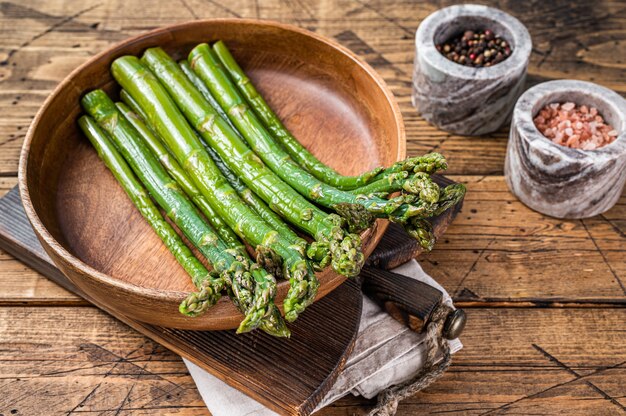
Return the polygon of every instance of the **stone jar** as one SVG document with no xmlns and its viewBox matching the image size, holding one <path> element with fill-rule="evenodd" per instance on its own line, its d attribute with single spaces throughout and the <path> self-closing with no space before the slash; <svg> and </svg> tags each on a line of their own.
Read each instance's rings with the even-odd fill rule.
<svg viewBox="0 0 626 416">
<path fill-rule="evenodd" d="M 442 130 L 461 135 L 479 135 L 493 132 L 508 120 L 515 101 L 523 91 L 527 67 L 532 47 L 530 35 L 524 25 L 514 17 L 500 10 L 480 5 L 467 4 L 443 8 L 428 16 L 419 26 L 416 33 L 416 53 L 414 66 L 412 100 L 413 104 L 425 119 Z M 511 46 L 512 54 L 505 60 L 490 67 L 470 67 L 455 63 L 444 56 L 436 49 L 436 45 L 444 42 L 454 36 L 467 30 L 482 30 L 489 29 L 502 38 Z"/>
<path fill-rule="evenodd" d="M 540 84 L 526 91 L 519 99 L 514 109 L 505 163 L 505 177 L 510 190 L 527 206 L 541 213 L 560 218 L 587 218 L 607 211 L 618 201 L 626 180 L 626 100 L 615 92 L 593 83 L 574 80 L 557 80 Z M 596 108 L 607 124 L 611 125 L 619 134 L 612 143 L 594 150 L 573 149 L 554 143 L 543 135 L 535 126 L 533 118 L 544 106 L 556 102 L 569 102 Z"/>
</svg>

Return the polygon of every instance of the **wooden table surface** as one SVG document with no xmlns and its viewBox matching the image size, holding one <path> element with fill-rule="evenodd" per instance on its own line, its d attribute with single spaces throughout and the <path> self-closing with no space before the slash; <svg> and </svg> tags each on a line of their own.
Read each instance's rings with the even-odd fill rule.
<svg viewBox="0 0 626 416">
<path fill-rule="evenodd" d="M 585 220 L 561 220 L 545 217 L 526 208 L 508 191 L 502 175 L 508 128 L 486 137 L 459 137 L 436 130 L 419 117 L 409 103 L 414 31 L 421 20 L 450 1 L 321 0 L 165 0 L 146 2 L 127 0 L 13 0 L 0 4 L 0 196 L 15 185 L 20 146 L 30 121 L 52 88 L 79 64 L 110 45 L 132 35 L 167 24 L 198 18 L 241 17 L 270 19 L 292 23 L 334 39 L 359 54 L 382 74 L 395 94 L 404 115 L 410 156 L 436 150 L 449 158 L 451 178 L 466 183 L 469 190 L 462 213 L 434 251 L 420 259 L 420 264 L 454 296 L 456 303 L 468 311 L 469 322 L 462 339 L 465 346 L 441 381 L 400 404 L 398 414 L 571 414 L 590 415 L 626 414 L 626 194 L 608 213 Z M 0 415 L 104 414 L 109 415 L 209 414 L 180 358 L 59 287 L 0 250 Z M 626 3 L 615 1 L 499 1 L 490 2 L 518 17 L 529 28 L 534 44 L 529 70 L 528 85 L 559 77 L 593 81 L 626 95 Z M 365 414 L 374 402 L 349 397 L 319 413 L 325 415 Z"/>
</svg>

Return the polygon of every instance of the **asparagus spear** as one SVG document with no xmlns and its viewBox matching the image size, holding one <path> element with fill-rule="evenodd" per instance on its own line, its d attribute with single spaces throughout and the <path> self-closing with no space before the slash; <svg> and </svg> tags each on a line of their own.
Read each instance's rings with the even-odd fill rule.
<svg viewBox="0 0 626 416">
<path fill-rule="evenodd" d="M 228 166 L 221 158 L 219 154 L 209 146 L 205 146 L 207 151 L 218 167 L 230 183 L 237 191 L 243 200 L 247 202 L 258 214 L 298 247 L 302 245 L 301 239 L 288 225 L 283 222 L 282 218 L 269 208 L 265 202 L 260 198 L 249 188 L 242 181 Z M 186 60 L 182 60 L 178 62 L 182 71 L 220 117 L 223 120 L 229 125 L 234 133 L 241 138 L 241 135 L 226 114 L 218 102 L 213 96 L 202 80 L 196 74 Z M 308 257 L 316 261 L 314 263 L 316 270 L 321 270 L 326 267 L 331 260 L 331 256 L 327 252 L 324 246 L 314 245 L 311 249 L 307 251 Z"/>
<path fill-rule="evenodd" d="M 416 174 L 408 179 L 409 173 L 401 170 L 371 183 L 355 189 L 351 192 L 358 195 L 365 195 L 381 197 L 387 197 L 390 193 L 402 190 L 419 195 L 422 200 L 429 202 L 436 202 L 439 197 L 439 186 L 431 181 L 425 172 L 433 172 L 438 169 L 446 169 L 447 165 L 444 157 L 437 153 L 431 153 L 420 158 L 414 169 Z M 227 121 L 233 130 L 237 130 L 204 83 L 193 71 L 188 62 L 182 60 L 179 64 L 184 73 L 221 117 Z M 428 222 L 424 220 L 416 220 L 405 227 L 410 236 L 416 239 L 426 250 L 430 251 L 434 244 L 434 236 Z M 232 178 L 242 185 L 241 181 L 221 160 L 215 151 L 208 146 L 207 150 L 224 175 L 245 200 L 237 183 L 233 183 Z M 249 202 L 262 217 L 271 223 L 262 213 L 268 215 L 272 213 L 263 202 L 256 198 L 259 202 L 253 201 Z M 260 104 L 265 103 L 260 95 L 256 94 L 253 86 L 247 82 L 242 83 L 253 88 L 246 91 L 258 96 Z M 252 198 L 257 196 L 251 190 L 249 194 Z M 238 67 L 233 58 L 234 67 Z M 265 105 L 266 109 L 271 113 L 270 109 Z M 231 55 L 226 49 L 226 55 Z M 266 118 L 262 119 L 268 125 Z M 274 135 L 275 130 L 270 128 Z M 324 268 L 324 263 L 319 266 Z M 285 128 L 284 132 L 289 133 Z M 213 48 L 217 51 L 217 47 Z"/>
<path fill-rule="evenodd" d="M 211 227 L 205 223 L 190 201 L 186 198 L 176 182 L 171 178 L 145 144 L 141 137 L 126 118 L 120 113 L 111 99 L 101 90 L 94 90 L 84 96 L 81 101 L 84 108 L 112 138 L 120 152 L 160 206 L 166 211 L 168 215 L 187 237 L 211 263 L 221 278 L 230 283 L 237 299 L 242 304 L 253 304 L 254 308 L 247 310 L 246 316 L 238 328 L 238 332 L 247 332 L 259 326 L 262 319 L 271 314 L 271 310 L 274 306 L 271 301 L 275 292 L 276 283 L 272 275 L 265 275 L 265 281 L 256 283 L 261 290 L 255 294 L 264 302 L 257 299 L 252 300 L 252 294 L 255 290 L 255 282 L 249 272 L 251 266 L 247 260 L 238 253 L 231 250 L 222 242 Z M 196 302 L 188 303 L 182 302 L 180 311 L 185 312 Z M 195 310 L 189 310 L 193 314 Z"/>
<path fill-rule="evenodd" d="M 430 174 L 434 173 L 438 170 L 444 170 L 448 167 L 447 162 L 443 156 L 436 152 L 432 152 L 425 155 L 406 159 L 395 163 L 391 166 L 385 169 L 385 171 L 378 174 L 375 179 L 378 180 L 384 178 L 390 174 L 402 171 L 415 172 L 415 173 L 422 172 Z"/>
<path fill-rule="evenodd" d="M 252 207 L 260 216 L 292 242 L 297 245 L 301 245 L 303 240 L 273 211 L 266 205 L 264 201 L 248 188 L 241 180 L 223 161 L 217 152 L 207 145 L 205 148 L 220 170 L 229 182 L 237 191 L 242 199 Z M 200 78 L 195 74 L 186 60 L 182 60 L 178 62 L 182 71 L 198 90 L 216 112 L 218 113 L 222 120 L 226 121 L 234 132 L 239 134 L 235 127 Z"/>
<path fill-rule="evenodd" d="M 260 198 L 249 188 L 241 180 L 224 162 L 216 151 L 207 144 L 205 148 L 222 173 L 244 201 L 249 205 L 266 221 L 271 225 L 288 240 L 298 247 L 306 246 L 306 242 L 293 231 L 283 220 L 280 216 L 270 209 L 264 201 Z M 241 137 L 239 133 L 219 104 L 208 89 L 202 80 L 195 74 L 186 60 L 182 60 L 178 62 L 182 71 L 193 84 L 211 106 L 219 115 L 222 120 L 226 121 L 233 131 Z M 314 264 L 317 269 L 324 269 L 330 260 L 329 256 L 321 255 Z"/>
<path fill-rule="evenodd" d="M 212 226 L 217 229 L 218 236 L 236 255 L 244 258 L 248 263 L 252 263 L 244 246 L 238 237 L 213 209 L 205 198 L 200 193 L 184 171 L 176 161 L 171 159 L 168 151 L 152 130 L 129 108 L 122 103 L 115 103 L 118 109 L 135 128 L 151 151 L 156 155 L 166 169 L 209 220 Z M 269 315 L 263 318 L 259 327 L 270 335 L 285 337 L 290 337 L 290 332 L 283 320 L 279 310 L 273 304 L 273 299 L 265 299 L 272 292 L 265 290 L 268 282 L 272 282 L 272 278 L 265 269 L 251 265 L 250 276 L 254 285 L 256 306 L 249 302 L 243 304 L 239 301 L 234 302 L 243 314 L 253 306 L 259 311 L 262 307 L 261 302 L 271 303 Z M 197 303 L 197 299 L 203 299 L 203 292 L 190 294 L 184 302 L 183 307 Z M 123 89 L 119 95 L 134 106 L 136 103 Z M 232 287 L 227 287 L 231 299 L 239 299 Z"/>
<path fill-rule="evenodd" d="M 392 192 L 403 191 L 419 195 L 424 201 L 434 203 L 439 198 L 439 187 L 423 174 L 447 169 L 447 163 L 444 157 L 438 153 L 430 153 L 426 155 L 399 162 L 393 165 L 384 173 L 380 172 L 379 179 L 362 186 L 353 188 L 350 192 L 357 195 L 370 195 L 380 197 L 386 197 Z M 222 41 L 213 44 L 213 49 L 224 67 L 228 72 L 245 100 L 276 140 L 283 145 L 292 158 L 296 160 L 300 165 L 308 169 L 308 166 L 295 158 L 286 142 L 294 141 L 301 147 L 299 143 L 283 125 L 280 120 L 273 112 L 236 62 Z M 216 100 L 203 82 L 193 71 L 186 60 L 178 62 L 185 73 L 196 87 L 223 118 L 227 119 L 232 128 L 236 129 Z M 358 177 L 350 177 L 339 175 L 331 168 L 321 164 L 327 173 L 335 173 L 340 180 L 344 180 Z M 329 184 L 334 185 L 333 181 L 327 181 L 328 176 L 320 177 L 316 174 L 316 169 L 309 171 L 319 179 Z M 409 171 L 416 172 L 413 176 L 409 176 Z M 335 186 L 339 189 L 345 189 L 341 186 Z M 360 176 L 368 176 L 368 172 Z M 308 154 L 316 160 L 313 155 Z"/>
<path fill-rule="evenodd" d="M 263 200 L 256 195 L 251 189 L 247 187 L 235 173 L 227 166 L 214 149 L 208 145 L 204 147 L 216 165 L 232 187 L 236 190 L 241 198 L 258 213 L 258 215 L 262 218 L 282 235 L 288 241 L 299 249 L 304 253 L 307 245 L 306 240 L 299 236 L 286 224 L 282 218 L 268 207 Z"/>
<path fill-rule="evenodd" d="M 283 220 L 280 216 L 270 209 L 264 201 L 260 198 L 249 188 L 242 181 L 224 162 L 216 151 L 207 144 L 205 147 L 207 151 L 224 176 L 238 193 L 243 200 L 255 210 L 258 214 L 278 231 L 287 239 L 300 248 L 304 242 L 304 247 L 306 247 L 306 242 L 293 231 Z M 241 136 L 226 114 L 201 79 L 195 73 L 186 60 L 182 60 L 178 63 L 182 71 L 217 113 L 230 127 L 240 138 Z M 319 269 L 323 269 L 327 264 L 330 259 L 326 256 L 321 259 L 322 263 L 313 263 Z"/>
<path fill-rule="evenodd" d="M 394 192 L 403 191 L 413 194 L 418 195 L 420 199 L 426 202 L 433 203 L 438 201 L 440 194 L 440 190 L 438 185 L 434 183 L 428 174 L 423 172 L 418 172 L 411 176 L 405 171 L 400 171 L 388 175 L 386 178 L 380 179 L 348 192 L 358 195 L 387 195 Z"/>
<path fill-rule="evenodd" d="M 306 250 L 306 240 L 300 237 L 275 213 L 234 174 L 226 165 L 212 148 L 203 142 L 205 149 L 221 172 L 229 183 L 237 192 L 242 199 L 257 212 L 257 214 L 276 230 L 295 247 L 299 249 L 304 254 Z M 141 114 L 144 119 L 146 118 L 137 102 L 123 89 L 119 95 L 137 114 Z M 216 213 L 215 215 L 230 231 L 230 229 Z M 212 224 L 215 228 L 219 229 L 216 224 Z M 186 67 L 191 70 L 187 63 Z M 324 267 L 325 265 L 319 266 Z"/>
<path fill-rule="evenodd" d="M 257 247 L 258 256 L 257 257 L 257 261 L 262 261 L 262 266 L 264 269 L 277 276 L 284 277 L 281 267 L 283 261 L 271 250 L 265 250 L 262 245 Z M 137 102 L 123 89 L 120 94 L 121 98 L 124 99 L 133 110 L 144 119 L 144 123 L 146 123 L 147 116 Z M 304 254 L 306 246 L 302 247 L 298 244 L 299 251 Z M 215 218 L 218 218 L 220 222 L 225 222 L 219 215 L 215 214 Z M 209 147 L 203 143 L 206 150 L 209 151 Z M 154 126 L 147 127 L 153 131 L 154 131 Z M 232 233 L 232 228 L 231 230 L 227 223 L 226 226 Z M 235 245 L 233 241 L 229 240 L 233 243 L 228 245 Z M 198 140 L 202 140 L 197 134 Z M 267 223 L 271 226 L 273 224 Z"/>
<path fill-rule="evenodd" d="M 222 119 L 226 121 L 234 132 L 241 136 L 234 125 L 230 120 L 215 98 L 211 93 L 204 83 L 192 69 L 187 60 L 182 60 L 178 62 L 181 69 L 188 78 L 201 93 L 204 97 L 209 103 L 216 111 L 220 115 Z"/>
<path fill-rule="evenodd" d="M 327 214 L 309 202 L 267 168 L 217 113 L 197 90 L 172 59 L 161 48 L 151 48 L 146 51 L 142 59 L 153 71 L 192 124 L 200 134 L 242 180 L 274 210 L 293 224 L 316 239 L 309 248 L 309 252 L 317 255 L 326 252 L 331 254 L 331 265 L 338 273 L 348 276 L 354 276 L 358 274 L 365 259 L 360 249 L 361 241 L 357 234 L 348 234 L 341 228 L 342 219 L 334 214 Z"/>
<path fill-rule="evenodd" d="M 395 165 L 391 168 L 387 169 L 380 167 L 359 176 L 343 176 L 319 160 L 304 147 L 299 142 L 287 129 L 258 92 L 250 80 L 239 66 L 226 46 L 221 40 L 213 44 L 213 50 L 218 57 L 226 71 L 230 74 L 239 91 L 257 116 L 271 133 L 275 140 L 279 142 L 294 160 L 318 179 L 341 190 L 351 190 L 362 186 L 375 180 L 385 179 L 389 174 L 402 170 L 410 171 L 422 162 L 420 158 L 410 158 Z"/>
<path fill-rule="evenodd" d="M 284 260 L 284 275 L 290 278 L 290 290 L 284 302 L 285 316 L 288 321 L 292 321 L 314 300 L 319 284 L 308 261 L 263 220 L 237 196 L 236 192 L 225 180 L 172 100 L 153 74 L 133 56 L 125 56 L 115 60 L 112 65 L 113 76 L 118 82 L 139 104 L 147 116 L 148 120 L 179 162 L 186 170 L 200 191 L 228 225 L 244 239 L 257 248 L 257 253 L 263 249 L 274 252 Z"/>
<path fill-rule="evenodd" d="M 439 196 L 439 187 L 431 181 L 427 174 L 432 173 L 439 169 L 447 169 L 447 164 L 444 157 L 437 153 L 431 153 L 426 155 L 396 163 L 386 170 L 386 176 L 380 175 L 378 180 L 353 191 L 356 195 L 369 195 L 371 199 L 383 192 L 393 192 L 402 187 L 406 191 L 417 194 L 423 199 L 411 206 L 404 205 L 398 208 L 389 219 L 405 223 L 408 216 L 417 218 L 404 225 L 409 235 L 417 239 L 425 249 L 430 250 L 434 242 L 434 238 L 431 228 L 424 218 L 437 215 L 450 206 L 457 203 L 464 196 L 464 188 L 455 188 L 454 197 L 450 197 L 447 204 L 435 204 Z M 224 100 L 225 92 L 232 90 L 232 84 L 228 85 L 228 76 L 223 73 L 215 73 L 221 69 L 217 60 L 211 58 L 210 51 L 207 51 L 210 74 L 214 76 L 215 83 L 220 89 L 221 94 L 216 94 L 217 98 Z M 256 133 L 255 138 L 245 135 L 249 130 L 238 125 L 252 147 L 256 150 L 253 144 L 264 138 L 267 138 L 266 146 L 259 154 L 269 148 L 273 150 L 283 150 L 276 146 L 272 147 L 271 138 L 258 133 L 257 126 L 253 122 L 252 126 Z M 244 104 L 241 98 L 233 95 L 230 104 L 224 101 L 220 104 L 226 104 L 225 109 L 235 108 L 237 104 Z M 409 170 L 416 172 L 411 180 L 400 180 L 407 175 Z M 245 111 L 242 107 L 235 114 L 244 119 Z M 289 159 L 284 152 L 279 155 L 283 162 Z M 328 193 L 329 188 L 321 185 L 322 193 Z M 210 89 L 211 85 L 208 79 L 204 79 Z M 281 168 L 276 168 L 280 173 L 285 171 Z M 274 160 L 277 164 L 282 162 L 276 158 Z M 452 194 L 448 188 L 448 197 Z M 270 165 L 270 160 L 264 160 Z M 253 117 L 248 120 L 254 122 Z M 233 122 L 237 123 L 233 117 Z M 291 173 L 289 177 L 294 177 Z"/>
<path fill-rule="evenodd" d="M 161 141 L 155 134 L 129 107 L 122 103 L 115 104 L 119 110 L 133 126 L 142 137 L 144 142 L 152 152 L 159 160 L 163 166 L 205 216 L 218 235 L 231 249 L 235 249 L 241 252 L 245 252 L 245 247 L 238 237 L 215 211 L 204 196 L 200 192 L 176 160 L 172 158 L 170 154 Z M 129 100 L 128 94 L 119 94 Z"/>
<path fill-rule="evenodd" d="M 366 195 L 355 195 L 349 192 L 339 190 L 319 180 L 292 161 L 288 153 L 278 144 L 256 116 L 250 111 L 217 58 L 207 44 L 201 44 L 192 50 L 189 56 L 191 67 L 204 82 L 256 154 L 282 179 L 307 198 L 326 207 L 333 209 L 344 217 L 353 231 L 358 231 L 371 225 L 375 217 L 387 218 L 399 222 L 405 222 L 411 217 L 419 214 L 420 210 L 406 203 L 413 200 L 402 196 L 388 200 Z M 152 62 L 162 58 L 163 54 L 150 49 L 143 55 Z"/>
<path fill-rule="evenodd" d="M 96 150 L 98 154 L 127 194 L 135 206 L 164 243 L 191 278 L 194 285 L 204 293 L 197 299 L 194 306 L 190 308 L 188 315 L 195 315 L 204 311 L 218 301 L 221 296 L 220 292 L 226 283 L 218 274 L 209 272 L 204 266 L 193 254 L 173 228 L 163 217 L 148 195 L 147 191 L 133 173 L 130 168 L 113 145 L 108 134 L 103 131 L 90 116 L 82 116 L 78 121 L 79 126 Z"/>
</svg>

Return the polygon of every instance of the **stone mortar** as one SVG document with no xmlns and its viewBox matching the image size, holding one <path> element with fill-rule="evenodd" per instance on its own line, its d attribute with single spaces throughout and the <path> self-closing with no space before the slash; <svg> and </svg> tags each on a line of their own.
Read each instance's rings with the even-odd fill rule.
<svg viewBox="0 0 626 416">
<path fill-rule="evenodd" d="M 560 218 L 587 218 L 607 211 L 618 201 L 626 180 L 626 100 L 615 92 L 593 83 L 574 80 L 557 80 L 540 84 L 526 91 L 519 99 L 514 109 L 505 163 L 505 177 L 510 190 L 527 206 L 544 214 Z M 616 140 L 610 144 L 594 150 L 573 149 L 554 143 L 543 135 L 534 125 L 533 118 L 544 106 L 554 102 L 570 102 L 597 108 L 599 113 L 618 133 Z"/>
<path fill-rule="evenodd" d="M 530 35 L 522 23 L 512 16 L 500 10 L 480 5 L 469 4 L 446 7 L 428 16 L 420 25 L 416 33 L 416 55 L 414 65 L 412 102 L 424 118 L 442 130 L 461 135 L 478 135 L 493 132 L 508 120 L 515 101 L 523 91 L 526 72 L 532 46 Z M 436 49 L 436 45 L 466 30 L 479 30 L 489 29 L 508 42 L 512 49 L 512 54 L 505 60 L 491 67 L 467 67 L 449 60 Z"/>
</svg>

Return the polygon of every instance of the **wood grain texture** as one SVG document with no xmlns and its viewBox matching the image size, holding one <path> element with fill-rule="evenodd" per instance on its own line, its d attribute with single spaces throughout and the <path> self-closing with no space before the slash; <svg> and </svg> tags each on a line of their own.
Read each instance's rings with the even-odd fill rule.
<svg viewBox="0 0 626 416">
<path fill-rule="evenodd" d="M 200 17 L 258 17 L 296 24 L 337 40 L 367 61 L 384 77 L 400 104 L 406 127 L 409 156 L 436 149 L 448 157 L 454 180 L 467 183 L 470 189 L 461 215 L 434 251 L 420 259 L 421 265 L 450 291 L 465 308 L 480 306 L 469 310 L 468 326 L 462 338 L 465 346 L 443 378 L 424 392 L 400 404 L 399 414 L 478 414 L 504 406 L 491 414 L 545 414 L 602 415 L 625 414 L 614 402 L 626 407 L 623 347 L 623 313 L 626 297 L 617 279 L 625 279 L 626 195 L 604 215 L 581 221 L 562 221 L 545 218 L 527 209 L 508 192 L 502 174 L 509 127 L 485 137 L 460 137 L 436 130 L 417 115 L 410 103 L 410 75 L 412 70 L 415 28 L 430 12 L 456 1 L 314 0 L 155 1 L 150 8 L 139 2 L 113 0 L 4 1 L 0 8 L 0 75 L 0 180 L 14 180 L 20 147 L 30 120 L 53 88 L 75 67 L 103 49 L 131 35 L 160 26 Z M 165 377 L 187 372 L 179 359 L 121 324 L 112 330 L 109 316 L 89 308 L 54 308 L 56 295 L 45 300 L 49 308 L 1 307 L 2 323 L 15 322 L 17 341 L 0 365 L 4 393 L 0 399 L 0 414 L 19 408 L 22 414 L 65 414 L 85 398 L 84 408 L 96 414 L 207 414 L 187 374 L 176 381 L 188 390 L 165 393 L 170 387 L 152 376 L 77 376 L 61 371 L 53 376 L 25 378 L 5 375 L 6 364 L 28 351 L 22 364 L 32 369 L 61 366 L 66 360 L 44 354 L 37 358 L 39 337 L 44 337 L 60 351 L 80 337 L 96 339 L 125 356 L 144 343 L 138 363 Z M 503 9 L 520 19 L 528 28 L 534 42 L 527 85 L 558 78 L 574 78 L 595 82 L 625 94 L 626 9 L 620 1 L 600 0 L 594 2 L 561 0 L 538 2 L 475 1 Z M 348 397 L 321 413 L 325 415 L 364 415 L 373 402 Z M 0 298 L 10 300 L 5 282 L 19 280 L 33 272 L 6 270 L 0 264 Z M 575 376 L 556 362 L 571 358 L 575 359 Z M 557 360 L 552 360 L 532 347 L 533 342 Z M 33 292 L 30 301 L 43 301 L 42 292 Z M 92 328 L 83 335 L 65 328 Z M 166 359 L 175 363 L 154 368 Z M 44 317 L 52 314 L 56 319 L 52 324 Z M 101 381 L 106 389 L 94 389 Z"/>
<path fill-rule="evenodd" d="M 603 215 L 583 220 L 563 220 L 547 217 L 529 209 L 509 192 L 503 178 L 499 176 L 468 176 L 456 179 L 469 185 L 462 212 L 433 251 L 418 258 L 424 270 L 440 282 L 464 306 L 473 304 L 514 303 L 520 306 L 544 306 L 552 304 L 602 304 L 622 306 L 626 303 L 626 264 L 624 260 L 626 256 L 626 192 L 615 207 Z"/>
<path fill-rule="evenodd" d="M 622 347 L 626 334 L 623 330 L 623 322 L 626 317 L 626 310 L 586 309 L 504 309 L 478 308 L 468 310 L 468 325 L 462 337 L 464 348 L 454 359 L 454 363 L 441 379 L 423 392 L 399 404 L 398 416 L 443 414 L 464 415 L 551 415 L 557 414 L 580 415 L 623 415 L 625 411 L 624 386 L 626 382 L 626 353 Z M 328 408 L 323 415 L 365 415 L 363 401 L 351 398 L 337 403 L 335 408 Z"/>
<path fill-rule="evenodd" d="M 2 290 L 0 294 L 0 305 L 41 304 L 62 304 L 83 305 L 87 304 L 82 299 L 52 282 L 38 272 L 20 262 L 0 247 L 0 286 Z M 0 177 L 0 199 L 4 197 L 9 190 L 14 189 L 17 183 L 17 177 Z M 0 210 L 0 218 L 7 213 Z M 4 231 L 0 225 L 0 233 Z"/>
<path fill-rule="evenodd" d="M 626 405 L 623 387 L 626 383 L 626 353 L 622 347 L 626 340 L 622 325 L 626 317 L 626 310 L 584 309 L 500 309 L 478 308 L 469 310 L 468 325 L 463 337 L 464 349 L 455 359 L 455 363 L 439 381 L 424 392 L 400 404 L 398 415 L 444 414 L 556 414 L 565 410 L 571 415 L 621 415 Z M 13 408 L 26 415 L 39 415 L 44 407 L 50 411 L 44 414 L 66 414 L 72 410 L 78 414 L 82 411 L 97 414 L 156 414 L 208 415 L 181 360 L 176 355 L 142 336 L 92 307 L 61 307 L 49 309 L 28 307 L 0 307 L 0 323 L 12 319 L 15 324 L 0 326 L 0 384 L 4 393 L 0 398 L 0 413 L 7 415 Z M 349 397 L 318 413 L 323 416 L 364 415 L 374 402 Z"/>
</svg>

